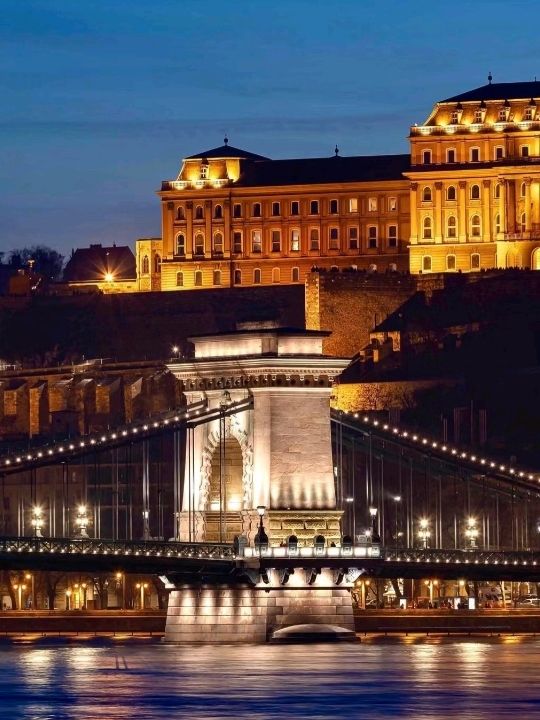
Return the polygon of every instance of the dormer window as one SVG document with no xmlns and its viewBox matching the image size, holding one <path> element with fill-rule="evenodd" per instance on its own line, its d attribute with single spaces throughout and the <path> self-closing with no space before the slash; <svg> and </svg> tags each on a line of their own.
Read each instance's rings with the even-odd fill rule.
<svg viewBox="0 0 540 720">
<path fill-rule="evenodd" d="M 475 110 L 474 117 L 474 122 L 475 124 L 482 123 L 483 119 L 483 114 L 482 110 L 478 109 L 479 110 Z"/>
<path fill-rule="evenodd" d="M 457 110 L 456 110 L 451 113 L 451 124 L 458 124 L 459 122 L 459 114 Z"/>
<path fill-rule="evenodd" d="M 529 121 L 533 119 L 533 109 L 530 105 L 525 108 L 524 116 L 524 120 Z"/>
<path fill-rule="evenodd" d="M 201 164 L 201 179 L 206 179 L 208 176 L 208 162 L 203 160 Z"/>
</svg>

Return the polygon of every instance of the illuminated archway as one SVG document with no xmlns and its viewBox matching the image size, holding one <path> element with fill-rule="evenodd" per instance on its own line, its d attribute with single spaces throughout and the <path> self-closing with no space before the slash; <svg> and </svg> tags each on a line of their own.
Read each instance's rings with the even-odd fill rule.
<svg viewBox="0 0 540 720">
<path fill-rule="evenodd" d="M 241 446 L 237 439 L 229 436 L 224 442 L 223 467 L 221 467 L 222 455 L 220 451 L 220 445 L 215 446 L 212 456 L 207 503 L 207 511 L 219 511 L 222 507 L 228 511 L 241 511 L 243 504 L 243 458 Z"/>
</svg>

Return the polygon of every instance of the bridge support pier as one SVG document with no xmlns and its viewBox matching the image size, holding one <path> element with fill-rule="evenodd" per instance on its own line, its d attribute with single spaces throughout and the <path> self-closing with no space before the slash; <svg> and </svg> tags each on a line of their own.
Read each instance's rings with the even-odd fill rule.
<svg viewBox="0 0 540 720">
<path fill-rule="evenodd" d="M 323 631 L 325 638 L 330 636 L 349 639 L 354 637 L 354 622 L 351 596 L 349 587 L 335 585 L 331 570 L 322 570 L 314 582 L 311 573 L 297 568 L 284 586 L 278 583 L 279 579 L 283 580 L 283 571 L 269 571 L 268 584 L 261 582 L 255 586 L 245 583 L 185 584 L 170 593 L 164 642 L 185 644 L 194 643 L 261 643 L 271 640 L 276 632 L 291 628 L 290 632 L 297 628 L 303 637 Z"/>
</svg>

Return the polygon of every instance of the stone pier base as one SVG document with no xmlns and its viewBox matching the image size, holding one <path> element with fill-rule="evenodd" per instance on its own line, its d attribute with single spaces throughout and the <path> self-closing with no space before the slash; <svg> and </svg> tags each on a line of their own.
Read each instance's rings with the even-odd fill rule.
<svg viewBox="0 0 540 720">
<path fill-rule="evenodd" d="M 255 587 L 247 585 L 223 585 L 210 586 L 186 585 L 170 593 L 164 641 L 176 643 L 261 643 L 270 640 L 274 632 L 288 627 L 303 625 L 336 626 L 349 631 L 355 631 L 350 591 L 346 588 L 336 587 L 313 588 L 309 587 Z"/>
</svg>

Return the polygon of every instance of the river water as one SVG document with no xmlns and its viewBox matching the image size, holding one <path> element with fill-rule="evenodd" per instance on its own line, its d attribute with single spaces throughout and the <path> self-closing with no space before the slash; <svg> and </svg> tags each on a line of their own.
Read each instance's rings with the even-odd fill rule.
<svg viewBox="0 0 540 720">
<path fill-rule="evenodd" d="M 540 718 L 540 640 L 508 637 L 492 639 L 436 639 L 364 640 L 356 644 L 325 645 L 177 647 L 141 641 L 137 643 L 30 643 L 22 645 L 0 645 L 0 719 L 62 720 L 75 718 L 113 720 L 122 718 L 151 719 L 247 718 L 254 720 L 273 718 L 355 719 L 404 718 L 426 719 L 459 718 L 463 720 L 511 718 Z"/>
</svg>

